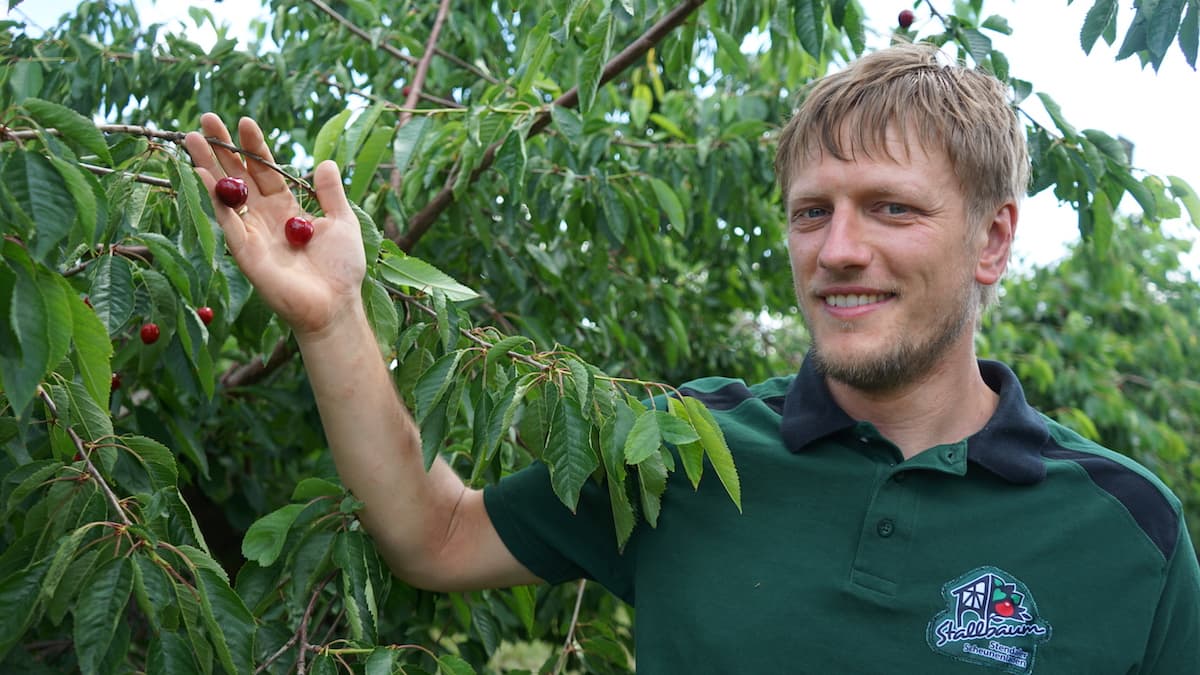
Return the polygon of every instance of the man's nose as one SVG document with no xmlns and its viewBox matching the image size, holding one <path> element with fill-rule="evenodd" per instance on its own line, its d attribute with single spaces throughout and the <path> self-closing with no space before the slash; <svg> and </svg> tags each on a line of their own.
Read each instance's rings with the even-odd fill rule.
<svg viewBox="0 0 1200 675">
<path fill-rule="evenodd" d="M 843 269 L 867 266 L 871 259 L 872 251 L 867 239 L 866 223 L 861 215 L 851 208 L 841 208 L 834 211 L 825 230 L 825 237 L 821 245 L 818 261 L 823 268 L 832 269 Z"/>
</svg>

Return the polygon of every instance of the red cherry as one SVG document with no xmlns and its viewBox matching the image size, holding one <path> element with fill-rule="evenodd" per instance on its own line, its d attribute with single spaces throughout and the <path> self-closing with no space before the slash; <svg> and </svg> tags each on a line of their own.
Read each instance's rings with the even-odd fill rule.
<svg viewBox="0 0 1200 675">
<path fill-rule="evenodd" d="M 246 183 L 243 179 L 236 177 L 224 177 L 217 181 L 215 188 L 215 193 L 222 203 L 231 208 L 237 208 L 241 206 L 246 202 L 248 195 L 248 187 Z"/>
<path fill-rule="evenodd" d="M 88 296 L 84 296 L 83 301 L 86 306 L 90 308 L 94 308 Z"/>
<path fill-rule="evenodd" d="M 997 614 L 1007 618 L 1013 616 L 1015 609 L 1013 602 L 1009 599 L 1005 599 L 995 604 L 994 608 Z"/>
<path fill-rule="evenodd" d="M 287 220 L 285 227 L 285 235 L 290 244 L 296 247 L 304 246 L 312 238 L 314 231 L 314 226 L 312 221 L 300 216 L 295 216 Z"/>
<path fill-rule="evenodd" d="M 121 378 L 119 374 L 114 372 L 111 377 L 111 383 L 110 390 L 114 391 L 120 388 L 122 383 Z"/>
<path fill-rule="evenodd" d="M 140 337 L 143 343 L 147 345 L 153 344 L 159 339 L 160 333 L 160 328 L 156 323 L 148 322 L 143 325 L 140 330 Z"/>
<path fill-rule="evenodd" d="M 407 96 L 410 94 L 411 88 L 412 87 L 405 85 L 402 89 L 402 95 Z"/>
<path fill-rule="evenodd" d="M 913 23 L 915 19 L 915 16 L 913 11 L 909 9 L 905 9 L 900 12 L 898 16 L 898 23 L 901 29 L 908 29 Z"/>
<path fill-rule="evenodd" d="M 214 317 L 214 312 L 212 308 L 207 306 L 202 306 L 197 309 L 197 314 L 201 321 L 206 325 L 210 325 Z"/>
</svg>

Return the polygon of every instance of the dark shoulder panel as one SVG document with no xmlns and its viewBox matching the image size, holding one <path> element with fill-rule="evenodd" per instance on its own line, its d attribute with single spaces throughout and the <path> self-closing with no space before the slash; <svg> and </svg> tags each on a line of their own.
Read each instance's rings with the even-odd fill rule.
<svg viewBox="0 0 1200 675">
<path fill-rule="evenodd" d="M 1098 454 L 1052 445 L 1042 451 L 1047 458 L 1073 461 L 1080 465 L 1096 485 L 1117 499 L 1132 516 L 1143 531 L 1158 548 L 1166 559 L 1170 559 L 1176 546 L 1181 525 L 1179 516 L 1161 487 L 1139 472 L 1114 459 Z"/>
<path fill-rule="evenodd" d="M 709 410 L 724 411 L 731 410 L 747 400 L 759 398 L 745 383 L 740 380 L 709 378 L 682 386 L 679 390 L 681 394 L 695 398 L 702 402 Z M 776 412 L 782 414 L 784 395 L 764 397 L 760 399 L 763 403 Z"/>
</svg>

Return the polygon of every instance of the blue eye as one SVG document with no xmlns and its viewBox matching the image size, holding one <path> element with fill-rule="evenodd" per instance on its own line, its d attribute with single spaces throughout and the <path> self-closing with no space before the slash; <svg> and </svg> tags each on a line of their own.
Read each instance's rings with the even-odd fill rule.
<svg viewBox="0 0 1200 675">
<path fill-rule="evenodd" d="M 908 207 L 901 204 L 890 203 L 885 206 L 888 215 L 903 215 L 908 213 L 911 211 Z"/>
</svg>

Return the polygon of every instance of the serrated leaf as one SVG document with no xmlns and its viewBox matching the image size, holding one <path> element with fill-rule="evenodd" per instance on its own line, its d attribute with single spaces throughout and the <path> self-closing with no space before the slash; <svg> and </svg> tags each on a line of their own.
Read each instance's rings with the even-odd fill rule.
<svg viewBox="0 0 1200 675">
<path fill-rule="evenodd" d="M 1038 93 L 1038 96 L 1047 112 L 1050 115 L 1056 126 L 1066 139 L 1073 142 L 1078 135 L 1076 129 L 1066 121 L 1062 114 L 1061 109 L 1055 100 L 1045 93 Z"/>
<path fill-rule="evenodd" d="M 196 238 L 204 255 L 203 262 L 211 268 L 215 255 L 216 239 L 213 223 L 205 212 L 201 198 L 201 184 L 197 175 L 190 165 L 180 162 L 177 166 L 177 179 L 172 182 L 178 196 L 178 213 L 185 229 L 190 231 Z"/>
<path fill-rule="evenodd" d="M 485 368 L 490 369 L 498 360 L 511 358 L 509 352 L 524 353 L 517 350 L 524 345 L 529 345 L 530 348 L 534 347 L 533 341 L 529 338 L 521 335 L 517 335 L 504 338 L 489 347 L 485 359 Z"/>
<path fill-rule="evenodd" d="M 302 479 L 296 486 L 292 495 L 292 500 L 306 502 L 319 497 L 337 497 L 342 495 L 343 489 L 338 485 L 325 479 L 314 477 Z"/>
<path fill-rule="evenodd" d="M 992 40 L 987 36 L 975 29 L 967 28 L 961 30 L 961 34 L 971 55 L 973 60 L 977 63 L 984 63 L 992 51 Z"/>
<path fill-rule="evenodd" d="M 375 127 L 384 110 L 385 105 L 382 101 L 363 111 L 358 115 L 345 132 L 339 155 L 339 165 L 343 167 L 350 166 L 368 136 Z"/>
<path fill-rule="evenodd" d="M 200 596 L 202 613 L 209 637 L 215 647 L 218 658 L 229 673 L 251 673 L 254 667 L 254 638 L 256 630 L 254 618 L 239 596 L 233 591 L 220 568 L 213 563 L 212 565 L 197 565 L 195 579 Z"/>
<path fill-rule="evenodd" d="M 72 326 L 72 338 L 75 348 L 70 353 L 72 361 L 81 376 L 87 392 L 98 405 L 107 405 L 111 390 L 111 369 L 112 343 L 105 327 L 94 311 L 79 299 L 73 299 L 69 304 Z M 69 286 L 68 282 L 60 277 L 60 283 Z"/>
<path fill-rule="evenodd" d="M 458 366 L 464 352 L 460 351 L 455 351 L 441 357 L 427 370 L 419 378 L 413 390 L 416 399 L 415 412 L 416 421 L 420 424 L 434 407 L 442 402 L 456 375 Z"/>
<path fill-rule="evenodd" d="M 413 157 L 431 124 L 429 118 L 424 116 L 414 116 L 397 131 L 392 142 L 393 156 L 393 163 L 396 170 L 403 174 L 407 171 Z"/>
<path fill-rule="evenodd" d="M 821 0 L 798 0 L 792 5 L 795 30 L 803 49 L 814 59 L 820 59 L 823 52 L 824 4 Z"/>
<path fill-rule="evenodd" d="M 64 574 L 73 560 L 84 538 L 92 528 L 85 526 L 74 530 L 70 535 L 60 538 L 42 584 L 40 594 L 42 601 L 48 601 L 52 599 Z"/>
<path fill-rule="evenodd" d="M 128 449 L 145 467 L 152 486 L 154 490 L 176 486 L 178 479 L 178 470 L 174 455 L 167 447 L 155 440 L 144 436 L 136 435 L 121 436 L 121 441 Z"/>
<path fill-rule="evenodd" d="M 390 352 L 399 334 L 399 317 L 394 303 L 386 288 L 378 280 L 368 278 L 364 280 L 362 288 L 364 307 L 374 335 L 381 353 L 387 356 Z"/>
<path fill-rule="evenodd" d="M 36 393 L 37 387 L 50 367 L 49 325 L 53 317 L 48 315 L 45 296 L 36 276 L 37 271 L 26 257 L 10 267 L 15 273 L 11 301 L 11 308 L 5 318 L 9 321 L 20 350 L 20 359 L 5 361 L 3 379 L 7 396 L 16 410 L 23 410 Z M 59 294 L 58 285 L 52 284 L 53 293 Z"/>
<path fill-rule="evenodd" d="M 660 207 L 673 228 L 680 237 L 687 236 L 688 222 L 681 202 L 675 191 L 664 181 L 651 176 L 650 182 Z"/>
<path fill-rule="evenodd" d="M 95 442 L 113 436 L 112 420 L 108 413 L 106 408 L 101 408 L 80 383 L 73 381 L 67 381 L 65 385 L 70 405 L 70 422 L 85 441 Z"/>
<path fill-rule="evenodd" d="M 0 608 L 5 608 L 0 614 L 0 661 L 11 648 L 22 641 L 29 624 L 40 604 L 37 600 L 40 587 L 52 561 L 47 557 L 39 563 L 9 575 L 0 582 Z"/>
<path fill-rule="evenodd" d="M 3 166 L 3 178 L 5 186 L 12 198 L 11 208 L 16 207 L 29 218 L 34 226 L 34 231 L 30 233 L 32 255 L 39 260 L 44 260 L 55 245 L 67 236 L 77 217 L 74 200 L 60 173 L 47 158 L 35 152 L 19 150 L 8 157 Z"/>
<path fill-rule="evenodd" d="M 28 98 L 21 104 L 42 127 L 56 129 L 63 138 L 95 155 L 106 165 L 112 165 L 112 158 L 103 134 L 93 122 L 71 109 L 59 104 L 37 98 Z"/>
<path fill-rule="evenodd" d="M 50 458 L 21 465 L 9 472 L 4 479 L 3 488 L 12 483 L 17 484 L 7 495 L 3 516 L 3 520 L 7 521 L 13 510 L 17 508 L 24 499 L 38 489 L 62 467 L 61 463 Z"/>
<path fill-rule="evenodd" d="M 437 659 L 439 675 L 476 675 L 476 672 L 471 665 L 460 657 L 452 654 L 445 654 Z"/>
<path fill-rule="evenodd" d="M 333 157 L 333 152 L 346 127 L 346 123 L 352 114 L 352 109 L 345 109 L 325 122 L 319 130 L 313 145 L 313 166 Z"/>
<path fill-rule="evenodd" d="M 561 501 L 574 513 L 578 503 L 579 493 L 584 483 L 599 464 L 595 454 L 590 445 L 590 427 L 581 414 L 578 402 L 569 397 L 558 399 L 555 405 L 543 458 L 550 472 L 552 488 Z"/>
<path fill-rule="evenodd" d="M 376 638 L 379 611 L 375 605 L 374 589 L 365 561 L 368 547 L 361 532 L 344 531 L 338 533 L 334 546 L 334 562 L 342 570 L 343 590 L 343 599 L 346 605 L 347 617 L 350 621 L 353 635 L 355 640 L 367 640 L 373 644 Z"/>
<path fill-rule="evenodd" d="M 576 397 L 580 404 L 581 409 L 585 409 L 590 405 L 595 384 L 594 376 L 583 362 L 573 356 L 566 356 L 561 361 L 566 364 L 571 375 L 571 380 L 574 384 Z"/>
<path fill-rule="evenodd" d="M 651 527 L 656 527 L 657 519 L 661 509 L 661 497 L 665 490 L 668 472 L 661 451 L 652 454 L 637 465 L 639 494 L 644 518 Z"/>
<path fill-rule="evenodd" d="M 1098 190 L 1093 195 L 1091 210 L 1093 226 L 1092 235 L 1092 242 L 1098 255 L 1104 256 L 1108 251 L 1113 233 L 1113 207 L 1106 193 L 1102 190 Z"/>
<path fill-rule="evenodd" d="M 603 69 L 611 54 L 614 32 L 614 18 L 612 12 L 605 12 L 598 22 L 589 30 L 588 45 L 579 64 L 578 88 L 579 112 L 586 115 L 593 105 L 599 84 L 603 74 Z"/>
<path fill-rule="evenodd" d="M 1080 44 L 1085 54 L 1089 54 L 1095 43 L 1105 30 L 1115 19 L 1118 9 L 1118 0 L 1097 0 L 1086 14 L 1080 34 Z"/>
<path fill-rule="evenodd" d="M 1190 184 L 1182 178 L 1172 175 L 1167 176 L 1169 183 L 1171 192 L 1184 206 L 1188 213 L 1189 218 L 1194 226 L 1200 227 L 1200 198 Z"/>
<path fill-rule="evenodd" d="M 395 667 L 397 654 L 396 650 L 383 647 L 377 647 L 371 652 L 364 665 L 364 675 L 392 675 Z"/>
<path fill-rule="evenodd" d="M 132 315 L 135 297 L 131 263 L 121 256 L 106 255 L 92 265 L 94 269 L 92 283 L 89 292 L 89 297 L 96 315 L 102 321 L 110 337 L 115 335 Z"/>
<path fill-rule="evenodd" d="M 697 488 L 703 472 L 703 446 L 690 420 L 690 415 L 685 404 L 677 398 L 671 397 L 668 402 L 670 412 L 677 418 L 688 420 L 689 427 L 696 436 L 695 440 L 677 444 L 678 453 L 686 474 L 694 489 Z"/>
<path fill-rule="evenodd" d="M 82 169 L 56 156 L 51 156 L 50 160 L 60 175 L 75 206 L 75 211 L 80 228 L 80 239 L 87 241 L 92 237 L 97 225 L 97 204 L 96 195 Z"/>
<path fill-rule="evenodd" d="M 1200 3 L 1193 0 L 1188 3 L 1186 12 L 1179 27 L 1178 43 L 1187 63 L 1194 71 L 1196 67 L 1198 46 L 1200 42 Z"/>
<path fill-rule="evenodd" d="M 558 130 L 571 145 L 575 145 L 579 143 L 583 130 L 583 121 L 581 116 L 573 110 L 559 105 L 554 105 L 551 109 L 551 114 L 554 125 Z"/>
<path fill-rule="evenodd" d="M 198 667 L 187 639 L 175 632 L 164 632 L 155 633 L 151 638 L 147 658 L 146 675 L 200 675 L 202 671 Z"/>
<path fill-rule="evenodd" d="M 379 267 L 381 274 L 386 281 L 396 285 L 415 289 L 428 293 L 438 289 L 445 294 L 448 299 L 457 302 L 477 298 L 478 293 L 461 284 L 432 265 L 416 257 L 391 255 L 385 253 Z"/>
<path fill-rule="evenodd" d="M 1147 31 L 1147 47 L 1154 56 L 1153 62 L 1156 69 L 1177 34 L 1182 14 L 1187 0 L 1159 0 L 1153 7 L 1153 14 L 1148 18 Z"/>
<path fill-rule="evenodd" d="M 721 429 L 709 410 L 699 400 L 692 397 L 684 397 L 683 401 L 704 448 L 705 453 L 730 497 L 740 512 L 741 508 L 741 497 L 740 480 L 731 454 Z"/>
<path fill-rule="evenodd" d="M 638 464 L 658 452 L 662 439 L 658 424 L 657 411 L 648 411 L 638 416 L 632 425 L 625 442 L 624 451 L 625 462 L 629 464 Z"/>
<path fill-rule="evenodd" d="M 99 567 L 80 591 L 74 612 L 74 647 L 80 669 L 84 675 L 98 672 L 100 664 L 116 631 L 117 624 L 122 621 L 131 593 L 133 581 L 132 562 L 124 556 L 107 560 Z"/>
<path fill-rule="evenodd" d="M 142 232 L 136 238 L 147 246 L 154 257 L 155 266 L 169 279 L 184 301 L 190 304 L 195 304 L 195 299 L 192 294 L 192 281 L 187 271 L 190 267 L 176 245 L 160 233 Z"/>
<path fill-rule="evenodd" d="M 374 129 L 370 134 L 355 159 L 353 176 L 348 196 L 351 202 L 359 202 L 367 192 L 371 185 L 377 169 L 392 142 L 395 127 L 379 127 Z"/>
<path fill-rule="evenodd" d="M 288 533 L 300 512 L 306 507 L 302 504 L 288 504 L 260 518 L 249 527 L 242 542 L 242 553 L 247 559 L 256 561 L 262 567 L 269 567 L 277 560 L 286 541 Z"/>
<path fill-rule="evenodd" d="M 607 477 L 607 483 L 618 548 L 623 548 L 632 533 L 636 518 L 625 487 L 627 472 L 624 456 L 624 446 L 634 422 L 633 410 L 623 401 L 617 401 L 612 416 L 601 426 L 600 437 L 601 450 Z"/>
</svg>

